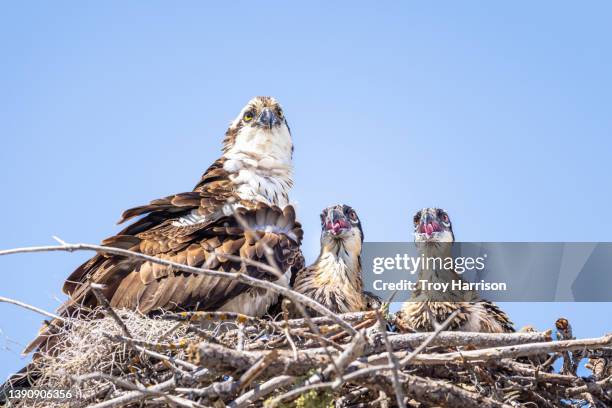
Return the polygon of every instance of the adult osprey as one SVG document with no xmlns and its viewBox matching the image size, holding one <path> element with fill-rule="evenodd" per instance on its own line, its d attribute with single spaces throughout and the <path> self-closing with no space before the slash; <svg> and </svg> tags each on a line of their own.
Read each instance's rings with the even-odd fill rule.
<svg viewBox="0 0 612 408">
<path fill-rule="evenodd" d="M 226 132 L 221 157 L 208 168 L 193 191 L 172 195 L 124 212 L 120 223 L 137 216 L 141 217 L 116 235 L 105 240 L 104 245 L 122 248 L 196 267 L 205 267 L 228 272 L 242 272 L 261 279 L 275 280 L 287 286 L 292 275 L 304 266 L 300 246 L 303 233 L 300 224 L 296 221 L 293 207 L 289 205 L 288 192 L 292 185 L 292 158 L 293 146 L 290 130 L 280 104 L 272 97 L 255 97 L 244 107 Z M 159 264 L 100 253 L 76 269 L 65 282 L 63 289 L 71 298 L 59 311 L 66 316 L 79 306 L 95 307 L 98 303 L 90 288 L 91 283 L 105 284 L 104 294 L 113 307 L 133 309 L 145 313 L 161 310 L 224 310 L 260 317 L 277 298 L 275 293 L 225 279 L 182 272 Z M 272 249 L 274 260 L 284 274 L 281 279 L 263 270 L 223 255 L 227 254 L 266 263 L 265 245 Z M 27 348 L 26 352 L 33 350 L 44 341 L 44 334 Z"/>
<path fill-rule="evenodd" d="M 460 311 L 450 326 L 451 329 L 461 331 L 498 333 L 505 332 L 515 332 L 512 323 L 506 314 L 496 305 L 489 301 L 481 299 L 475 291 L 454 291 L 441 295 L 437 293 L 418 290 L 413 292 L 410 300 L 403 305 L 401 309 L 396 315 L 396 325 L 403 331 L 432 331 L 457 309 Z M 414 216 L 415 243 L 423 250 L 425 259 L 430 258 L 445 259 L 452 256 L 451 249 L 454 239 L 454 235 L 450 218 L 444 210 L 436 208 L 424 208 Z M 449 282 L 462 279 L 455 272 L 442 269 L 433 261 L 433 266 L 421 267 L 419 271 L 418 280 L 426 280 L 430 282 Z"/>
<path fill-rule="evenodd" d="M 361 251 L 364 236 L 360 220 L 355 210 L 347 205 L 335 205 L 323 210 L 321 217 L 321 247 L 319 256 L 314 263 L 298 273 L 295 278 L 294 289 L 324 305 L 334 312 L 341 313 L 365 310 L 379 304 L 379 300 L 373 295 L 363 292 L 361 260 Z"/>
</svg>

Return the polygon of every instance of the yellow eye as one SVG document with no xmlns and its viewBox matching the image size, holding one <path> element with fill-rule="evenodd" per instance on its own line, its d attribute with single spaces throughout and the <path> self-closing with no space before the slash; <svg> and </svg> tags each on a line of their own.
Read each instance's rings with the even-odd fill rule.
<svg viewBox="0 0 612 408">
<path fill-rule="evenodd" d="M 244 114 L 243 119 L 246 122 L 250 122 L 253 118 L 254 116 L 252 111 L 248 111 Z"/>
</svg>

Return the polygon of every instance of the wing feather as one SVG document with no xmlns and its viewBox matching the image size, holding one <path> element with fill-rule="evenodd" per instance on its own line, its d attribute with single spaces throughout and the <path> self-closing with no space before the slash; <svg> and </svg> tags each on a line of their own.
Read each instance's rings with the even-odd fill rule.
<svg viewBox="0 0 612 408">
<path fill-rule="evenodd" d="M 227 216 L 212 225 L 207 224 L 199 228 L 188 227 L 189 233 L 185 234 L 185 227 L 167 222 L 137 236 L 140 241 L 137 249 L 142 252 L 175 262 L 203 268 L 209 259 L 209 268 L 227 272 L 239 272 L 263 279 L 277 279 L 274 275 L 260 268 L 237 261 L 227 255 L 238 256 L 267 264 L 265 250 L 266 246 L 273 249 L 272 253 L 281 270 L 295 269 L 298 259 L 302 259 L 299 247 L 302 234 L 300 223 L 291 218 L 293 211 L 283 212 L 278 208 L 259 205 L 251 210 L 244 210 L 241 215 L 247 224 L 245 228 L 231 216 Z M 246 290 L 248 286 L 235 281 L 187 273 L 153 262 L 133 262 L 121 257 L 109 257 L 99 264 L 100 269 L 87 273 L 97 281 L 108 280 L 118 273 L 122 275 L 116 289 L 112 295 L 112 305 L 119 307 L 136 308 L 143 313 L 159 310 L 190 309 L 214 310 Z M 269 221 L 286 223 L 287 213 L 289 222 L 283 229 L 265 224 Z"/>
<path fill-rule="evenodd" d="M 262 279 L 276 280 L 277 276 L 259 268 L 232 259 L 226 255 L 245 257 L 258 262 L 267 263 L 262 242 L 273 248 L 273 255 L 282 272 L 290 270 L 293 276 L 303 262 L 300 247 L 303 232 L 291 205 L 281 209 L 259 203 L 240 200 L 234 192 L 220 159 L 212 165 L 192 192 L 176 194 L 124 212 L 120 221 L 141 217 L 126 227 L 117 235 L 103 241 L 103 245 L 126 249 L 196 267 L 202 267 L 229 272 L 239 272 Z M 93 282 L 107 284 L 106 293 L 113 307 L 135 309 L 145 313 L 161 310 L 215 310 L 247 290 L 249 286 L 236 281 L 180 271 L 160 264 L 108 254 L 98 254 L 77 268 L 64 283 L 64 290 L 71 298 L 60 309 L 60 314 L 68 316 L 77 305 L 95 308 L 98 300 L 92 295 L 89 284 Z M 229 203 L 237 208 L 241 222 L 225 212 Z M 200 218 L 192 217 L 196 222 L 179 221 L 190 214 L 198 214 Z"/>
</svg>

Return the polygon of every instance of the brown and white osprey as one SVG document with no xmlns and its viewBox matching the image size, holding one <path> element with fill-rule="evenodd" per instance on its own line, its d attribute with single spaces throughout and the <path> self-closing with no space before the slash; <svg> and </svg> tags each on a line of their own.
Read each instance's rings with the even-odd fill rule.
<svg viewBox="0 0 612 408">
<path fill-rule="evenodd" d="M 314 263 L 296 274 L 294 285 L 295 290 L 317 301 L 336 313 L 342 313 L 360 311 L 370 308 L 379 300 L 370 294 L 364 294 L 363 290 L 361 260 L 362 245 L 364 236 L 360 220 L 355 210 L 347 205 L 336 205 L 324 209 L 321 215 L 321 248 L 319 256 Z"/>
<path fill-rule="evenodd" d="M 196 267 L 205 266 L 219 271 L 242 272 L 261 279 L 278 280 L 279 284 L 288 285 L 293 274 L 304 266 L 300 246 L 303 233 L 288 198 L 288 192 L 292 185 L 292 158 L 293 146 L 290 130 L 279 103 L 272 97 L 255 97 L 244 107 L 226 132 L 221 157 L 208 168 L 193 191 L 172 195 L 124 212 L 120 222 L 141 217 L 114 236 L 105 240 L 102 244 L 130 250 Z M 63 289 L 71 298 L 59 311 L 69 315 L 77 306 L 96 307 L 97 301 L 90 288 L 91 282 L 105 285 L 104 293 L 113 307 L 133 309 L 145 313 L 161 310 L 222 310 L 260 317 L 277 299 L 277 294 L 225 279 L 181 272 L 165 266 L 113 255 L 98 254 L 76 269 L 65 282 Z M 265 244 L 272 249 L 274 260 L 284 274 L 280 279 L 268 272 L 224 256 L 228 254 L 266 263 Z M 42 342 L 39 338 L 25 350 L 30 351 Z"/>
<path fill-rule="evenodd" d="M 461 310 L 450 326 L 451 330 L 494 333 L 515 332 L 512 323 L 506 314 L 496 305 L 492 302 L 481 299 L 475 291 L 454 291 L 441 295 L 437 293 L 417 290 L 412 293 L 411 299 L 404 303 L 400 311 L 396 313 L 396 325 L 403 331 L 432 331 L 457 309 Z M 438 258 L 445 259 L 452 256 L 451 247 L 455 239 L 450 218 L 444 210 L 436 208 L 424 208 L 416 213 L 414 220 L 415 241 L 422 250 L 425 259 L 430 258 Z M 437 262 L 427 267 L 421 267 L 418 273 L 418 280 L 426 280 L 430 282 L 449 282 L 462 279 L 457 273 L 445 269 L 441 270 Z"/>
</svg>

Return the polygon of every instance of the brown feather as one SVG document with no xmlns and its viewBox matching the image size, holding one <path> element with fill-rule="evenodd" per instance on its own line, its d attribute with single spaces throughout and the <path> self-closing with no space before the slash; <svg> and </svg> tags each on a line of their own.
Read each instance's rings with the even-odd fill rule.
<svg viewBox="0 0 612 408">
<path fill-rule="evenodd" d="M 282 225 L 272 225 L 274 231 L 264 238 L 269 245 L 284 245 L 274 250 L 274 260 L 284 271 L 290 269 L 301 257 L 300 246 L 303 233 L 291 205 L 282 210 L 259 202 L 242 199 L 237 193 L 236 185 L 225 168 L 226 160 L 223 156 L 214 162 L 202 176 L 193 191 L 171 195 L 125 211 L 119 223 L 139 217 L 114 236 L 104 241 L 103 245 L 126 249 L 196 267 L 203 267 L 230 272 L 240 272 L 261 279 L 276 280 L 277 277 L 267 272 L 231 259 L 229 255 L 247 257 L 255 261 L 267 263 L 261 243 L 257 245 L 257 239 L 265 235 L 263 231 L 249 232 L 232 216 L 227 216 L 227 203 L 238 207 L 238 211 L 249 223 L 249 228 L 265 227 L 266 221 L 282 221 Z M 188 309 L 215 310 L 246 291 L 249 287 L 236 281 L 182 272 L 175 268 L 116 255 L 98 254 L 77 268 L 64 284 L 64 291 L 71 297 L 60 309 L 60 315 L 68 315 L 80 304 L 89 308 L 98 306 L 96 298 L 91 294 L 90 283 L 106 283 L 106 292 L 113 307 L 137 309 L 144 313 L 153 312 L 163 309 L 170 310 Z M 225 150 L 235 138 L 235 130 L 227 132 Z M 277 103 L 271 98 L 258 98 L 264 106 Z M 218 257 L 211 253 L 216 250 L 222 252 Z M 284 182 L 290 187 L 291 182 L 289 177 Z"/>
</svg>

